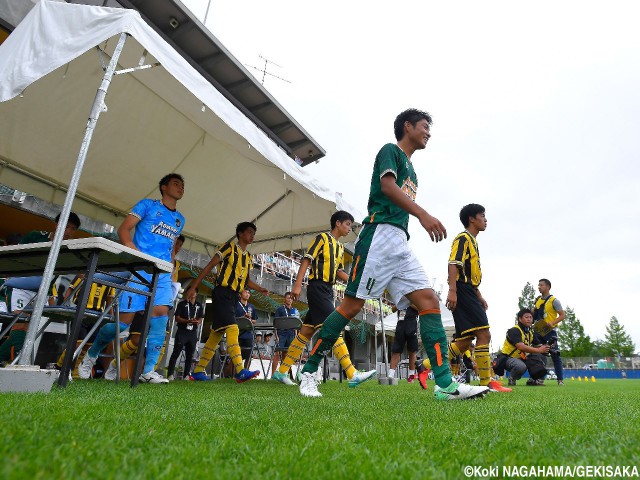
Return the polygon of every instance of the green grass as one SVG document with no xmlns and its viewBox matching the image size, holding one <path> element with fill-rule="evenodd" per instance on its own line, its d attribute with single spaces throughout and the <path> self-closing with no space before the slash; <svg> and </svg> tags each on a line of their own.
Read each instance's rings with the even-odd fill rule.
<svg viewBox="0 0 640 480">
<path fill-rule="evenodd" d="M 551 382 L 545 387 L 518 386 L 512 394 L 491 394 L 483 400 L 444 403 L 433 400 L 432 381 L 427 395 L 415 384 L 400 383 L 397 387 L 381 386 L 372 380 L 352 390 L 335 381 L 320 386 L 323 399 L 300 398 L 296 387 L 256 380 L 240 385 L 225 380 L 205 383 L 175 382 L 168 385 L 140 385 L 132 390 L 128 384 L 115 385 L 104 381 L 74 381 L 65 390 L 54 388 L 50 394 L 0 394 L 0 424 L 2 428 L 0 479 L 49 478 L 276 478 L 352 479 L 363 478 L 462 478 L 465 465 L 640 465 L 640 382 L 631 380 L 567 381 L 564 389 Z"/>
</svg>

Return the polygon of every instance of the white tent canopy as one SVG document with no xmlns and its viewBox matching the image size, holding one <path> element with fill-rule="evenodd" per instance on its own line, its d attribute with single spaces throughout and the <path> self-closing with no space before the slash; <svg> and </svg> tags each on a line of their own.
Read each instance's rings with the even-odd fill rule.
<svg viewBox="0 0 640 480">
<path fill-rule="evenodd" d="M 145 197 L 158 198 L 157 182 L 165 173 L 178 172 L 185 178 L 185 194 L 178 206 L 187 219 L 185 234 L 195 240 L 185 247 L 202 252 L 204 243 L 218 245 L 234 236 L 236 222 L 255 219 L 258 228 L 253 253 L 304 248 L 315 233 L 326 229 L 330 215 L 338 208 L 351 211 L 358 221 L 360 215 L 342 201 L 341 197 L 320 184 L 282 151 L 143 21 L 136 11 L 43 1 L 35 6 L 0 48 L 0 182 L 61 205 L 72 174 L 92 101 L 104 74 L 101 62 L 107 63 L 121 32 L 130 34 L 119 62 L 119 69 L 159 63 L 156 67 L 115 76 L 105 101 L 107 110 L 99 117 L 72 210 L 116 226 L 138 200 Z"/>
</svg>

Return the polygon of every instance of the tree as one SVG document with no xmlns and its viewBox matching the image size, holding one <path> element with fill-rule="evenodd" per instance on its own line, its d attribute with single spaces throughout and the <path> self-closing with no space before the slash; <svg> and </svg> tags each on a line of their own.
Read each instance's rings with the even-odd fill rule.
<svg viewBox="0 0 640 480">
<path fill-rule="evenodd" d="M 605 354 L 609 356 L 615 356 L 619 354 L 623 356 L 631 356 L 636 348 L 631 339 L 631 336 L 626 333 L 623 325 L 621 325 L 616 317 L 612 316 L 606 330 L 604 343 L 605 349 Z"/>
<path fill-rule="evenodd" d="M 561 346 L 562 356 L 569 357 L 582 357 L 589 356 L 594 349 L 594 345 L 589 336 L 585 334 L 584 329 L 579 319 L 577 318 L 573 309 L 567 306 L 565 313 L 565 319 L 559 324 L 557 329 L 559 340 Z"/>
<path fill-rule="evenodd" d="M 532 285 L 528 281 L 523 289 L 518 301 L 518 310 L 525 308 L 531 310 L 535 307 L 535 301 L 536 291 Z"/>
</svg>

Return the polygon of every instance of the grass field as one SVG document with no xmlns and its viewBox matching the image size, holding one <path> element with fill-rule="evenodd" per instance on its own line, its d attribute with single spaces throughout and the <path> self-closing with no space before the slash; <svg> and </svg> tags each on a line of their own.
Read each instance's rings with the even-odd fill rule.
<svg viewBox="0 0 640 480">
<path fill-rule="evenodd" d="M 381 386 L 372 380 L 352 390 L 335 381 L 320 386 L 323 399 L 300 398 L 297 388 L 260 380 L 239 385 L 226 380 L 202 383 L 176 381 L 168 385 L 141 385 L 132 390 L 129 385 L 94 381 L 75 381 L 64 390 L 54 388 L 50 394 L 0 394 L 0 423 L 2 427 L 0 479 L 48 478 L 209 478 L 311 478 L 316 479 L 399 478 L 403 479 L 464 478 L 464 466 L 541 465 L 640 465 L 640 380 L 601 380 L 594 383 L 568 380 L 564 389 L 551 382 L 545 387 L 518 386 L 512 394 L 492 394 L 481 400 L 441 403 L 433 399 L 432 381 L 428 393 L 403 381 L 397 387 Z"/>
</svg>

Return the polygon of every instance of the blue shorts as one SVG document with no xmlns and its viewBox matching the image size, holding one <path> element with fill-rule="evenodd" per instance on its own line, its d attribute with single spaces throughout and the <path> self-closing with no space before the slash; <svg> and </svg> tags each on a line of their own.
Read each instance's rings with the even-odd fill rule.
<svg viewBox="0 0 640 480">
<path fill-rule="evenodd" d="M 282 348 L 280 349 L 288 348 L 291 344 L 295 336 L 295 330 L 282 330 L 277 332 L 278 334 L 278 341 L 277 348 Z"/>
<path fill-rule="evenodd" d="M 171 277 L 171 273 L 163 273 L 159 275 L 155 296 L 153 300 L 153 306 L 173 306 L 173 293 Z M 120 297 L 120 311 L 124 313 L 144 311 L 146 305 L 147 297 L 143 295 L 131 292 L 123 291 Z M 137 272 L 148 281 L 151 281 L 152 274 L 144 272 Z M 138 286 L 139 290 L 148 291 L 148 287 Z"/>
</svg>

